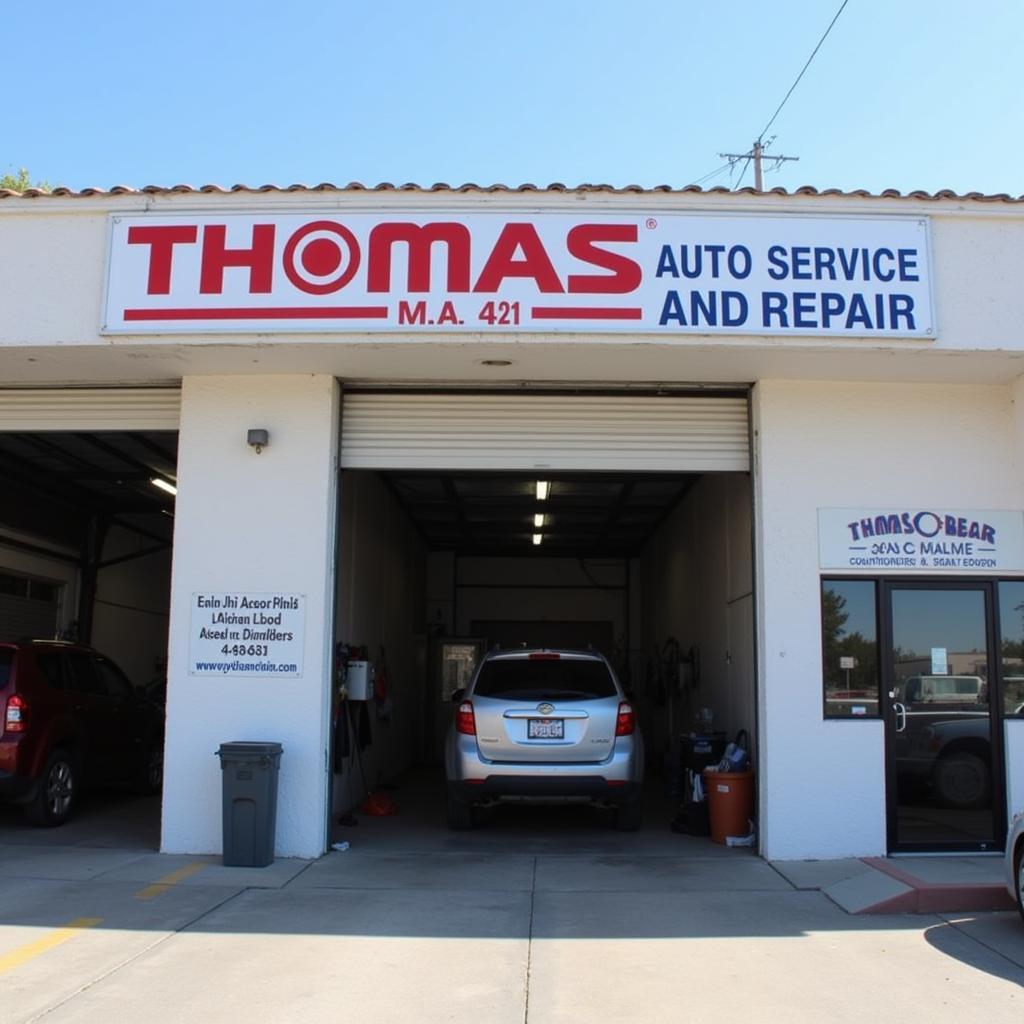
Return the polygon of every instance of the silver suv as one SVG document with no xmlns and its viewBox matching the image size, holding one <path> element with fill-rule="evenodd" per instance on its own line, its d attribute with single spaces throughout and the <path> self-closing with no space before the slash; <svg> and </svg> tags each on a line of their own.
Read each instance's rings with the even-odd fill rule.
<svg viewBox="0 0 1024 1024">
<path fill-rule="evenodd" d="M 501 802 L 584 802 L 614 808 L 616 828 L 630 832 L 641 827 L 644 750 L 635 712 L 607 660 L 597 652 L 538 649 L 492 650 L 482 660 L 467 689 L 454 695 L 457 707 L 445 746 L 448 825 L 455 830 L 473 827 L 474 808 Z"/>
</svg>

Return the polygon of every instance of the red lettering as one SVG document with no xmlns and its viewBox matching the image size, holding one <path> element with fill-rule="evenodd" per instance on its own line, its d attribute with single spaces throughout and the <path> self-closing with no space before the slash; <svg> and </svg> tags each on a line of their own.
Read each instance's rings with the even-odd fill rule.
<svg viewBox="0 0 1024 1024">
<path fill-rule="evenodd" d="M 195 244 L 198 236 L 198 228 L 193 225 L 169 225 L 165 226 L 132 226 L 128 229 L 127 244 L 142 244 L 150 246 L 147 288 L 147 294 L 158 294 L 165 295 L 170 293 L 173 247 L 177 244 Z"/>
<path fill-rule="evenodd" d="M 542 293 L 559 293 L 565 291 L 533 225 L 526 223 L 511 223 L 504 227 L 474 287 L 475 292 L 498 292 L 506 277 L 533 278 Z M 514 258 L 521 249 L 523 256 L 522 260 Z"/>
<path fill-rule="evenodd" d="M 422 301 L 418 302 L 414 305 L 404 300 L 400 300 L 398 304 L 398 320 L 399 324 L 426 324 L 426 302 Z"/>
<path fill-rule="evenodd" d="M 251 248 L 227 249 L 226 244 L 226 225 L 207 225 L 204 230 L 201 264 L 200 292 L 204 294 L 219 294 L 223 292 L 224 270 L 229 267 L 249 267 L 249 294 L 270 293 L 272 289 L 275 226 L 271 224 L 257 224 L 253 226 Z"/>
<path fill-rule="evenodd" d="M 454 306 L 451 301 L 445 301 L 435 323 L 440 324 L 458 324 L 459 320 Z"/>
<path fill-rule="evenodd" d="M 638 227 L 634 224 L 582 224 L 570 229 L 567 238 L 567 247 L 570 254 L 583 262 L 611 271 L 611 274 L 574 274 L 568 276 L 568 292 L 573 293 L 591 293 L 618 294 L 631 292 L 637 289 L 642 281 L 642 270 L 638 263 L 624 255 L 596 247 L 595 242 L 638 242 Z"/>
<path fill-rule="evenodd" d="M 370 233 L 369 242 L 367 292 L 388 292 L 391 287 L 392 246 L 400 242 L 408 246 L 407 292 L 430 292 L 432 246 L 442 242 L 447 248 L 447 289 L 449 293 L 468 292 L 470 285 L 470 233 L 466 226 L 458 223 L 442 222 L 420 226 L 412 223 L 397 222 L 378 224 Z"/>
</svg>

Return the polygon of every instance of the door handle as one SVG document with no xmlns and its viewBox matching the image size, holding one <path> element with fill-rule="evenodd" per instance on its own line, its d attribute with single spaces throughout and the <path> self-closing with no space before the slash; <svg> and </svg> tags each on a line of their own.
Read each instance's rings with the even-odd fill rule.
<svg viewBox="0 0 1024 1024">
<path fill-rule="evenodd" d="M 905 705 L 899 702 L 894 702 L 893 707 L 895 715 L 895 732 L 903 732 L 906 728 L 906 717 L 907 713 Z"/>
</svg>

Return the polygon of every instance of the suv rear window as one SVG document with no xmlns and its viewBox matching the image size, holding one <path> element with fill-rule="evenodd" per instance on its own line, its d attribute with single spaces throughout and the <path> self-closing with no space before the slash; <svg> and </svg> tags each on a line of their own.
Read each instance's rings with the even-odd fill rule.
<svg viewBox="0 0 1024 1024">
<path fill-rule="evenodd" d="M 10 649 L 0 649 L 0 688 L 5 687 L 9 680 L 11 667 L 13 663 L 13 651 Z"/>
<path fill-rule="evenodd" d="M 584 700 L 617 696 L 617 690 L 607 667 L 602 661 L 576 659 L 538 660 L 516 658 L 488 660 L 482 666 L 472 693 L 476 696 L 522 700 Z"/>
</svg>

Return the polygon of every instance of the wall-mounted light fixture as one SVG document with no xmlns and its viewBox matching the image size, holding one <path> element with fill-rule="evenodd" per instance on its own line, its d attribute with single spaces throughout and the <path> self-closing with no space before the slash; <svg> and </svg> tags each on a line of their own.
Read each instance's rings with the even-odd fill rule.
<svg viewBox="0 0 1024 1024">
<path fill-rule="evenodd" d="M 538 546 L 541 544 L 543 537 L 542 533 L 534 533 L 532 536 L 533 545 Z"/>
<path fill-rule="evenodd" d="M 539 501 L 546 501 L 549 493 L 550 483 L 547 481 L 536 481 L 536 499 Z"/>
<path fill-rule="evenodd" d="M 168 481 L 161 478 L 151 478 L 150 482 L 154 486 L 172 495 L 176 495 L 177 491 L 176 486 Z"/>
<path fill-rule="evenodd" d="M 542 513 L 538 513 L 534 515 L 534 527 L 538 529 L 542 528 L 545 524 L 545 515 Z"/>
<path fill-rule="evenodd" d="M 247 441 L 248 445 L 254 448 L 257 454 L 260 454 L 263 448 L 269 445 L 269 433 L 267 429 L 259 428 L 249 429 L 247 433 Z"/>
</svg>

